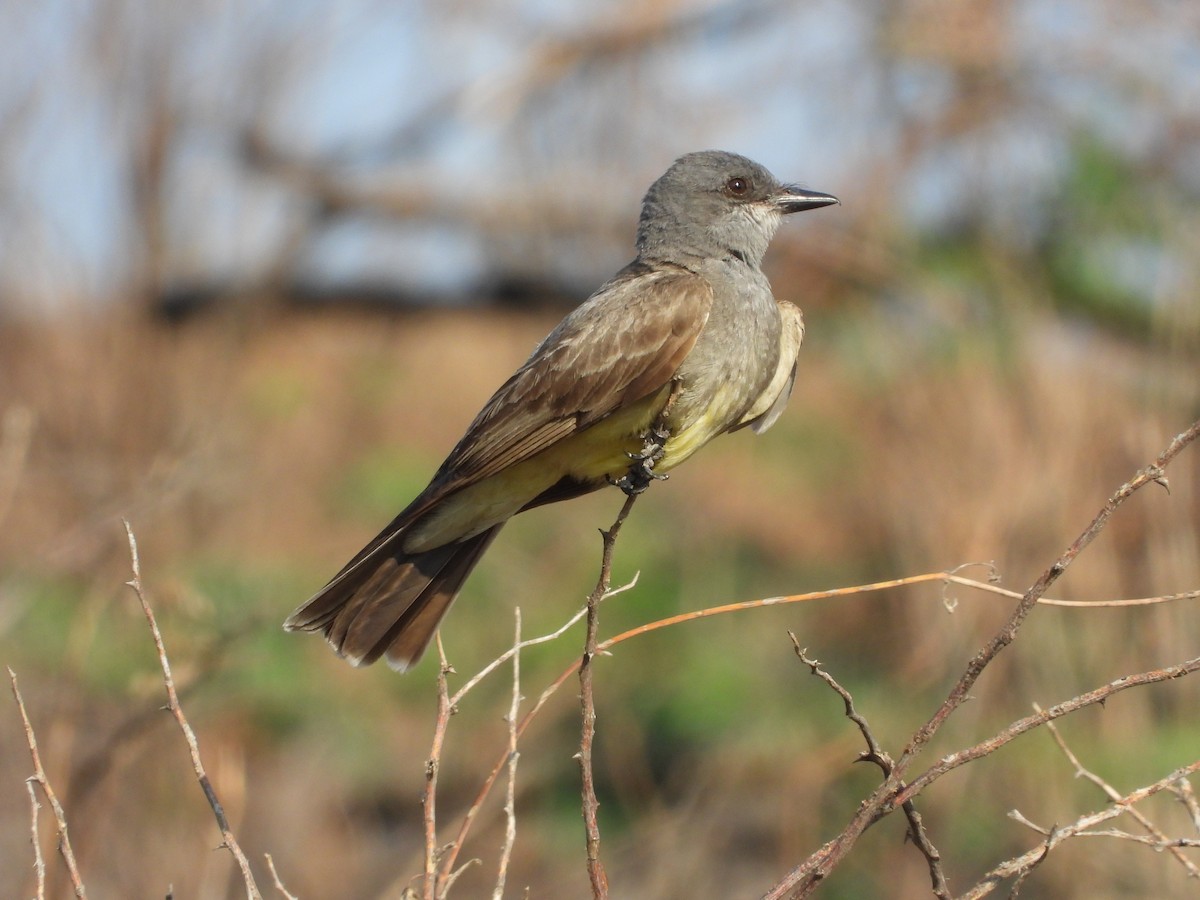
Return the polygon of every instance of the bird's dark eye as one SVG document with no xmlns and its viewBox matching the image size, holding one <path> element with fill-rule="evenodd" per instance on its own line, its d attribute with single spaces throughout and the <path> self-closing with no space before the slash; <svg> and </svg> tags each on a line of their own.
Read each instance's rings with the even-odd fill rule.
<svg viewBox="0 0 1200 900">
<path fill-rule="evenodd" d="M 729 179 L 726 183 L 726 190 L 730 195 L 739 197 L 745 195 L 749 189 L 749 183 L 744 177 L 736 176 Z"/>
</svg>

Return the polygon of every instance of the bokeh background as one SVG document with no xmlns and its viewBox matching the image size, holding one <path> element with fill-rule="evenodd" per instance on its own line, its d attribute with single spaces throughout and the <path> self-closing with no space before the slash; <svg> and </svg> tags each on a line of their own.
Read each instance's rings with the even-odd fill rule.
<svg viewBox="0 0 1200 900">
<path fill-rule="evenodd" d="M 603 634 L 680 611 L 994 560 L 1005 585 L 1021 591 L 1080 532 L 1108 496 L 1200 413 L 1200 6 L 1163 0 L 864 0 L 554 4 L 532 0 L 139 3 L 134 0 L 2 0 L 0 25 L 0 643 L 22 686 L 93 897 L 219 897 L 242 894 L 162 700 L 162 681 L 129 579 L 123 517 L 139 537 L 143 574 L 213 780 L 265 885 L 261 853 L 271 851 L 287 886 L 302 897 L 396 898 L 420 868 L 420 793 L 433 723 L 435 662 L 401 678 L 383 668 L 351 671 L 314 638 L 284 635 L 278 624 L 420 488 L 477 409 L 563 313 L 629 258 L 640 195 L 677 154 L 712 146 L 746 153 L 787 179 L 839 195 L 844 206 L 790 219 L 767 258 L 776 293 L 803 306 L 809 326 L 791 409 L 769 435 L 724 438 L 640 501 L 618 545 L 615 580 L 641 579 L 603 609 Z M 861 746 L 838 701 L 795 660 L 788 629 L 848 687 L 885 745 L 896 752 L 1007 613 L 1009 601 L 956 589 L 953 614 L 931 586 L 706 620 L 626 644 L 597 667 L 603 848 L 616 897 L 755 897 L 846 822 L 878 773 L 850 763 Z M 930 759 L 988 736 L 1021 715 L 1122 675 L 1194 657 L 1199 642 L 1195 601 L 1133 610 L 1040 609 L 933 746 Z M 442 632 L 456 671 L 469 674 L 508 645 L 516 603 L 529 636 L 557 628 L 595 584 L 599 538 L 621 503 L 615 490 L 515 520 L 477 570 Z M 1038 839 L 1005 815 L 1012 808 L 1049 827 L 1105 804 L 1040 733 L 940 782 L 920 802 L 955 889 Z M 1192 448 L 1171 469 L 1171 489 L 1139 493 L 1055 588 L 1070 600 L 1150 596 L 1200 588 L 1200 456 Z M 577 782 L 577 692 L 565 687 L 523 740 L 510 896 L 587 896 Z M 1159 778 L 1200 751 L 1200 688 L 1189 680 L 1121 696 L 1062 724 L 1081 760 L 1124 791 Z M 1056 850 L 1021 891 L 1028 898 L 1184 896 L 1196 886 L 1172 858 L 1133 844 L 1094 837 Z M 508 686 L 502 674 L 477 691 L 451 723 L 440 797 L 442 822 L 454 825 L 504 746 Z M 897 819 L 874 828 L 822 891 L 833 898 L 926 896 L 929 876 Z M 0 716 L 0 894 L 33 894 L 24 739 L 14 707 Z M 490 896 L 503 823 L 494 797 L 460 858 L 482 860 L 461 876 L 457 896 Z M 532 699 L 579 652 L 580 631 L 523 655 L 523 692 Z M 1183 811 L 1164 800 L 1148 811 L 1170 834 L 1189 834 Z M 52 897 L 67 894 L 43 812 Z"/>
</svg>

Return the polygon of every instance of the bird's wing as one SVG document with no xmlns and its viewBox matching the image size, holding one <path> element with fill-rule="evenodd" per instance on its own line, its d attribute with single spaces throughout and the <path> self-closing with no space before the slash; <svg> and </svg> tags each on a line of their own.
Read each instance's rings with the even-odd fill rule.
<svg viewBox="0 0 1200 900">
<path fill-rule="evenodd" d="M 714 294 L 705 280 L 683 269 L 651 269 L 634 264 L 576 309 L 537 347 L 528 361 L 491 397 L 433 479 L 440 495 L 474 483 L 531 457 L 564 438 L 658 391 L 669 383 L 707 321 Z"/>
<path fill-rule="evenodd" d="M 314 628 L 325 624 L 327 616 L 374 571 L 366 562 L 398 546 L 407 526 L 451 494 L 530 457 L 608 415 L 667 386 L 706 323 L 713 299 L 709 283 L 687 271 L 650 269 L 635 262 L 574 311 L 534 350 L 529 360 L 492 396 L 447 458 L 428 487 L 341 569 L 331 582 L 288 619 L 288 628 Z"/>
</svg>

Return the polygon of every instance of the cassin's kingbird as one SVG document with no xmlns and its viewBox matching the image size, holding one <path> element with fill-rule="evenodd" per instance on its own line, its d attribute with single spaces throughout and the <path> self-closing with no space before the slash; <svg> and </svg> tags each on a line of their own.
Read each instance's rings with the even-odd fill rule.
<svg viewBox="0 0 1200 900">
<path fill-rule="evenodd" d="M 527 362 L 491 397 L 422 493 L 284 624 L 290 630 L 322 631 L 336 651 L 357 666 L 383 657 L 399 671 L 418 661 L 466 578 L 506 521 L 519 512 L 616 484 L 628 493 L 640 491 L 716 436 L 746 426 L 761 434 L 779 417 L 791 392 L 804 326 L 799 308 L 775 300 L 760 264 L 783 215 L 838 203 L 833 196 L 779 183 L 765 168 L 742 156 L 710 150 L 682 156 L 648 189 L 637 229 L 637 258 L 570 314 L 536 348 Z"/>
</svg>

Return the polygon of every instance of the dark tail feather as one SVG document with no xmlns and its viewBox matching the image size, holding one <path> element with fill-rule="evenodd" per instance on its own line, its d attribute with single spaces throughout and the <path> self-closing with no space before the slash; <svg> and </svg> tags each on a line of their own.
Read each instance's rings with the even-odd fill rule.
<svg viewBox="0 0 1200 900">
<path fill-rule="evenodd" d="M 406 554 L 398 548 L 404 531 L 399 530 L 354 559 L 342 572 L 287 619 L 284 627 L 290 630 L 322 631 L 335 650 L 355 665 L 368 665 L 385 655 L 390 666 L 402 672 L 418 662 L 465 580 L 502 526 L 498 525 L 474 537 L 417 554 Z"/>
</svg>

